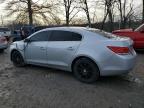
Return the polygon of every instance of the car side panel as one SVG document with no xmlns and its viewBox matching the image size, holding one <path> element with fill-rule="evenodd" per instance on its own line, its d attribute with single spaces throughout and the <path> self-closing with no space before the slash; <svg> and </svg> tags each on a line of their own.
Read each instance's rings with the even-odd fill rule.
<svg viewBox="0 0 144 108">
<path fill-rule="evenodd" d="M 26 62 L 31 63 L 37 63 L 46 64 L 47 63 L 47 59 L 46 54 L 47 53 L 46 50 L 48 42 L 47 41 L 43 42 L 45 41 L 41 42 L 37 41 L 38 42 L 34 42 L 28 43 L 28 44 L 25 49 L 25 54 Z"/>
<path fill-rule="evenodd" d="M 135 60 L 136 54 L 135 52 L 132 56 L 132 54 L 130 54 L 123 56 L 123 55 L 121 56 L 117 54 L 116 54 L 110 50 L 110 49 L 106 47 L 110 45 L 113 46 L 125 46 L 129 45 L 125 42 L 108 39 L 106 40 L 99 40 L 98 36 L 93 37 L 89 38 L 88 38 L 84 41 L 83 41 L 73 59 L 73 60 L 78 57 L 82 56 L 87 57 L 93 60 L 97 65 L 99 67 L 100 73 L 101 76 L 114 75 L 116 75 L 129 72 L 130 68 L 131 70 L 135 64 Z M 70 65 L 71 67 L 72 63 L 72 61 Z M 70 66 L 69 68 L 71 68 Z"/>
<path fill-rule="evenodd" d="M 138 48 L 144 48 L 144 33 L 136 32 L 134 32 L 135 38 L 135 46 L 133 47 Z"/>
<path fill-rule="evenodd" d="M 78 48 L 80 44 L 80 41 L 57 41 L 51 42 L 49 41 L 47 49 L 47 52 L 48 64 L 51 65 L 58 67 L 68 67 L 68 65 L 74 55 Z"/>
</svg>

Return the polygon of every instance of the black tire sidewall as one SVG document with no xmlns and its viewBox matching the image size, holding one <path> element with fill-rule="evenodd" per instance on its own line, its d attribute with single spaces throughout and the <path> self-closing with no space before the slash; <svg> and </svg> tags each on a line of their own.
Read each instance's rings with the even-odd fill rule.
<svg viewBox="0 0 144 108">
<path fill-rule="evenodd" d="M 17 67 L 21 67 L 25 65 L 22 55 L 17 51 L 14 51 L 12 54 L 12 60 L 13 64 Z M 15 60 L 18 55 L 19 57 L 21 62 L 18 63 L 13 60 L 14 58 Z"/>
<path fill-rule="evenodd" d="M 88 83 L 92 83 L 96 81 L 97 79 L 98 81 L 99 76 L 100 76 L 98 67 L 97 66 L 93 61 L 87 58 L 82 58 L 78 60 L 77 60 L 74 65 L 73 68 L 73 72 L 76 78 L 82 82 Z M 90 64 L 93 69 L 92 76 L 90 79 L 86 80 L 82 78 L 81 77 L 79 73 L 78 71 L 77 73 L 77 66 L 81 63 L 82 63 L 85 62 L 89 64 Z"/>
</svg>

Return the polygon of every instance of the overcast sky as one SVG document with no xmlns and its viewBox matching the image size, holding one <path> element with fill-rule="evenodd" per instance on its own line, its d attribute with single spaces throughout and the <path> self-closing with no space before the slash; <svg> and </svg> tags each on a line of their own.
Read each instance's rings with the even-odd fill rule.
<svg viewBox="0 0 144 108">
<path fill-rule="evenodd" d="M 134 8 L 136 8 L 137 9 L 138 7 L 141 8 L 139 10 L 136 10 L 136 11 L 139 11 L 142 8 L 142 0 L 133 0 L 134 3 Z M 6 11 L 4 10 L 5 4 L 4 3 L 3 4 L 0 4 L 0 16 L 4 16 L 6 14 Z M 101 10 L 99 10 L 97 11 L 97 14 L 101 14 L 101 16 L 100 15 L 96 15 L 100 17 L 98 19 L 102 19 L 102 16 L 103 16 L 101 13 L 102 13 Z M 6 22 L 6 19 L 4 18 L 4 22 Z M 10 19 L 13 19 L 13 18 L 10 18 Z M 0 23 L 1 23 L 1 20 L 0 20 Z M 35 0 L 34 0 L 35 1 Z M 37 0 L 36 1 L 37 1 Z M 89 1 L 89 0 L 88 0 Z M 129 0 L 128 1 L 129 1 Z M 1 18 L 1 17 L 0 17 Z"/>
</svg>

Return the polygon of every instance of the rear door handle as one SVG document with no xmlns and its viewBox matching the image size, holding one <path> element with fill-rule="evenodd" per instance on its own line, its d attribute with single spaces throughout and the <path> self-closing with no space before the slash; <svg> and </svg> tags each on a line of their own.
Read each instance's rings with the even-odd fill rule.
<svg viewBox="0 0 144 108">
<path fill-rule="evenodd" d="M 75 49 L 72 47 L 68 47 L 67 50 L 73 51 Z"/>
<path fill-rule="evenodd" d="M 41 50 L 45 50 L 47 48 L 41 47 L 40 48 Z"/>
</svg>

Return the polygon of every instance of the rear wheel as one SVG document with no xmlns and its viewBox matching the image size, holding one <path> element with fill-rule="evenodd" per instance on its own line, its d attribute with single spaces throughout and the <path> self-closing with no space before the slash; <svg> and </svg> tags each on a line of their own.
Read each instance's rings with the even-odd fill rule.
<svg viewBox="0 0 144 108">
<path fill-rule="evenodd" d="M 11 57 L 11 59 L 13 63 L 16 67 L 21 67 L 25 65 L 22 55 L 17 51 L 13 51 L 15 52 L 12 52 Z"/>
<path fill-rule="evenodd" d="M 80 58 L 82 59 L 78 59 L 75 63 L 73 67 L 73 71 L 76 78 L 81 81 L 87 83 L 91 83 L 96 81 L 97 79 L 98 81 L 99 75 L 99 70 L 96 64 L 91 60 L 87 58 Z"/>
</svg>

